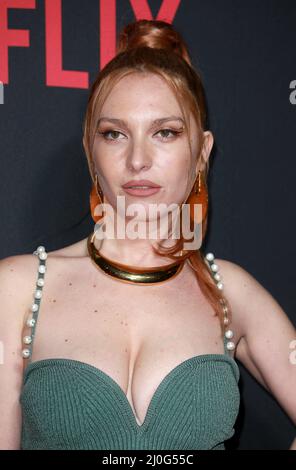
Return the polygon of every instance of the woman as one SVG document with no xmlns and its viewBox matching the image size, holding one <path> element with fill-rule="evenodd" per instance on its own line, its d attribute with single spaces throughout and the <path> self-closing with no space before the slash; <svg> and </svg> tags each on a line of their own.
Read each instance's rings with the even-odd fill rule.
<svg viewBox="0 0 296 470">
<path fill-rule="evenodd" d="M 204 238 L 207 219 L 207 195 L 206 180 L 209 158 L 213 144 L 213 135 L 206 127 L 206 108 L 203 88 L 198 74 L 191 66 L 187 48 L 177 31 L 166 22 L 141 20 L 126 26 L 120 35 L 117 55 L 99 74 L 91 89 L 85 121 L 83 142 L 94 187 L 90 197 L 93 219 L 112 227 L 111 207 L 116 215 L 115 228 L 125 226 L 124 237 L 96 237 L 96 231 L 74 245 L 47 253 L 44 247 L 38 247 L 33 255 L 12 256 L 1 261 L 0 276 L 2 310 L 0 327 L 5 348 L 1 374 L 1 449 L 225 449 L 224 442 L 232 436 L 240 402 L 237 358 L 278 401 L 292 419 L 296 422 L 295 366 L 289 358 L 291 341 L 295 339 L 295 329 L 277 302 L 252 276 L 239 266 L 226 260 L 215 259 L 213 254 L 202 255 L 200 246 L 192 248 L 183 232 L 177 240 L 173 238 L 182 216 L 175 225 L 170 218 L 168 236 L 162 236 L 166 211 L 150 215 L 149 208 L 156 204 L 165 207 L 187 203 L 190 209 L 190 229 L 199 227 Z M 144 209 L 137 217 L 138 225 L 153 228 L 148 237 L 135 238 L 128 228 L 133 203 Z M 126 212 L 118 207 L 119 196 L 125 200 Z M 202 204 L 202 211 L 192 212 L 193 204 Z M 94 209 L 104 201 L 103 212 L 97 214 Z M 158 221 L 161 227 L 160 234 L 153 224 Z M 35 284 L 34 301 L 30 297 Z"/>
</svg>

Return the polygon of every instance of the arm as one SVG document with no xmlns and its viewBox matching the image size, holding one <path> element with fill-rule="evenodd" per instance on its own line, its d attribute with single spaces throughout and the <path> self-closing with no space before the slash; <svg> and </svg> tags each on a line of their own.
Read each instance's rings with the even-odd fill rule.
<svg viewBox="0 0 296 470">
<path fill-rule="evenodd" d="M 18 256 L 11 256 L 0 261 L 0 344 L 1 348 L 0 363 L 0 450 L 20 450 L 21 420 L 21 410 L 19 402 L 19 397 L 22 383 L 23 359 L 21 354 L 22 346 L 22 340 L 21 336 L 24 318 L 25 315 L 32 303 L 31 295 L 33 291 L 34 287 L 33 273 L 35 269 L 31 269 L 32 275 L 28 275 L 28 265 L 27 260 L 32 259 L 31 255 L 22 255 Z"/>
<path fill-rule="evenodd" d="M 274 397 L 296 425 L 296 364 L 292 356 L 292 345 L 296 338 L 296 332 L 295 328 L 279 304 L 263 286 L 252 276 L 237 264 L 224 260 L 217 260 L 217 264 L 221 267 L 221 274 L 224 284 L 224 294 L 230 304 L 233 316 L 233 325 L 238 324 L 241 337 L 237 345 L 236 356 L 250 372 Z M 294 346 L 294 358 L 295 356 L 295 344 Z"/>
</svg>

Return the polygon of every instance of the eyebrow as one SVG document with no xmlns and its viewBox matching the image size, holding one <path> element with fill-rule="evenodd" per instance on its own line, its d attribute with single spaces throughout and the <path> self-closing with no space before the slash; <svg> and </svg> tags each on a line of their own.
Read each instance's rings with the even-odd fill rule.
<svg viewBox="0 0 296 470">
<path fill-rule="evenodd" d="M 152 121 L 151 120 L 151 124 L 161 125 L 163 123 L 169 121 L 179 121 L 185 124 L 184 120 L 181 117 L 172 115 L 174 116 L 170 116 L 156 119 Z M 107 121 L 112 123 L 117 124 L 124 126 L 127 126 L 127 124 L 124 120 L 116 118 L 102 117 L 98 119 L 97 125 L 98 125 L 103 121 Z"/>
</svg>

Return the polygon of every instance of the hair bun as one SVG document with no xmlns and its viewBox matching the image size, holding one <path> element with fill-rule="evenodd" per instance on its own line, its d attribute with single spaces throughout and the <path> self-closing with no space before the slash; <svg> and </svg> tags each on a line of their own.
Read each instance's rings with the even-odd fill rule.
<svg viewBox="0 0 296 470">
<path fill-rule="evenodd" d="M 159 20 L 150 20 L 140 19 L 125 26 L 120 33 L 117 44 L 117 54 L 139 47 L 148 47 L 162 49 L 173 52 L 180 56 L 191 66 L 191 62 L 188 49 L 180 33 L 169 23 Z"/>
</svg>

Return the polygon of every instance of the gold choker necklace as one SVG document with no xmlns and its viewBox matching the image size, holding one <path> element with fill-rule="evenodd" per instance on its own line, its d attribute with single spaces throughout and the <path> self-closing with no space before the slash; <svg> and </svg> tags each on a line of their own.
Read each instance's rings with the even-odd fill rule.
<svg viewBox="0 0 296 470">
<path fill-rule="evenodd" d="M 142 268 L 121 264 L 103 257 L 95 246 L 94 243 L 95 232 L 90 234 L 87 241 L 87 245 L 89 256 L 93 261 L 104 273 L 124 282 L 136 284 L 143 284 L 147 285 L 165 282 L 166 280 L 171 279 L 179 273 L 184 265 L 185 260 L 176 261 L 168 265 Z"/>
</svg>

